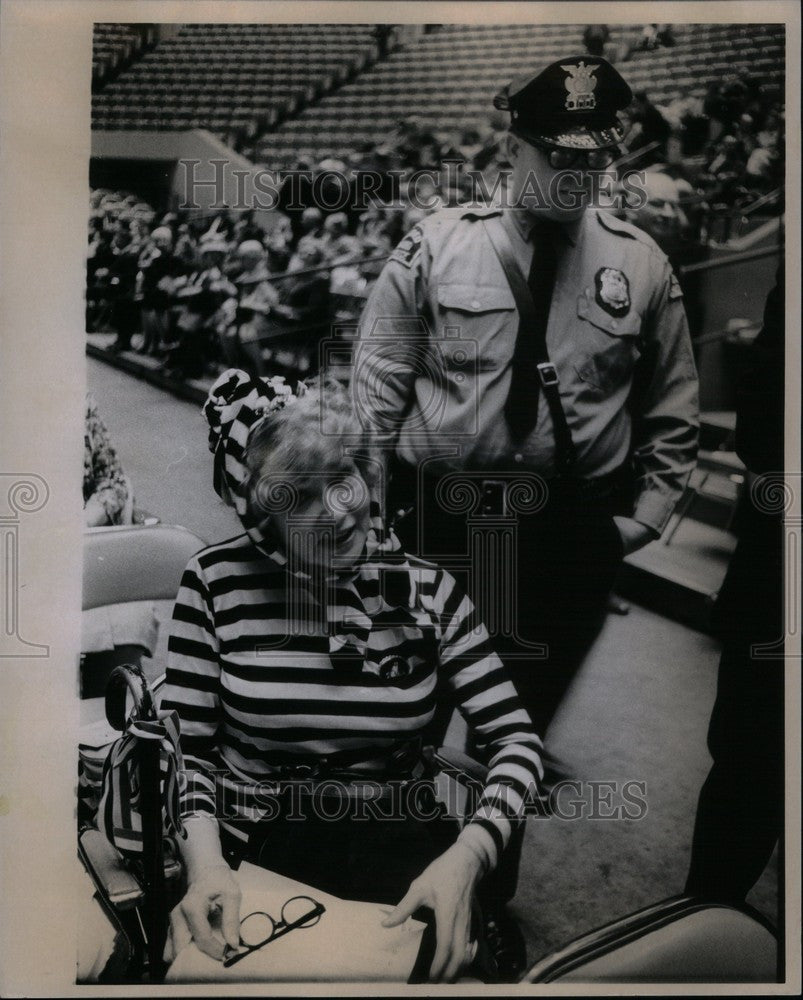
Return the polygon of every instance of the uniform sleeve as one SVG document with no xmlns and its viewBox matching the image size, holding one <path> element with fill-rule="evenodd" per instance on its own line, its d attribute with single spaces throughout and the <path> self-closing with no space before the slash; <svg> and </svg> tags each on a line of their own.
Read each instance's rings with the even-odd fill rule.
<svg viewBox="0 0 803 1000">
<path fill-rule="evenodd" d="M 639 361 L 631 404 L 633 424 L 633 453 L 637 485 L 633 517 L 661 535 L 695 465 L 697 452 L 699 424 L 698 382 L 682 295 L 679 285 L 666 258 L 660 258 L 659 276 L 646 320 L 644 352 Z"/>
<path fill-rule="evenodd" d="M 358 342 L 355 355 L 352 385 L 356 406 L 381 443 L 388 445 L 396 443 L 411 402 L 416 373 L 421 370 L 418 361 L 428 349 L 428 330 L 424 317 L 424 290 L 426 278 L 426 256 L 421 229 L 416 226 L 396 247 L 372 289 L 361 316 Z"/>
<path fill-rule="evenodd" d="M 128 499 L 129 488 L 128 483 L 106 427 L 98 412 L 97 406 L 92 399 L 88 399 L 86 416 L 85 445 L 84 504 L 93 496 L 102 505 L 106 513 L 109 524 L 118 524 Z"/>
<path fill-rule="evenodd" d="M 174 609 L 169 639 L 165 689 L 162 700 L 162 708 L 176 710 L 180 723 L 180 745 L 184 756 L 186 781 L 181 794 L 182 817 L 199 814 L 215 815 L 215 786 L 213 772 L 220 770 L 222 765 L 217 746 L 217 733 L 220 720 L 218 641 L 215 632 L 211 601 L 203 573 L 196 561 L 192 560 L 184 573 Z"/>
<path fill-rule="evenodd" d="M 472 603 L 448 573 L 442 573 L 436 592 L 436 604 L 441 624 L 440 669 L 488 764 L 489 772 L 476 809 L 458 839 L 468 842 L 483 854 L 489 868 L 494 868 L 509 840 L 513 826 L 525 816 L 527 805 L 541 798 L 541 785 L 544 773 L 541 758 L 542 744 L 499 658 L 492 648 L 489 636 Z"/>
</svg>

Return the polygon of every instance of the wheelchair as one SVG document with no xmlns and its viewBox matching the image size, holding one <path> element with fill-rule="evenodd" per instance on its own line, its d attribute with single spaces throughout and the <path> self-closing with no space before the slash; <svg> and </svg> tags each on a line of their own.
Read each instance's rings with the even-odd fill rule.
<svg viewBox="0 0 803 1000">
<path fill-rule="evenodd" d="M 776 982 L 779 945 L 774 928 L 755 910 L 680 895 L 666 899 L 593 930 L 538 960 L 521 978 L 523 984 L 570 983 L 763 983 Z M 78 981 L 101 983 L 159 983 L 163 970 L 150 935 L 148 888 L 140 872 L 125 859 L 98 829 L 88 826 L 79 833 L 79 856 L 90 880 L 81 925 L 96 940 L 79 948 Z M 187 561 L 206 543 L 184 528 L 153 523 L 96 529 L 84 533 L 83 608 L 132 601 L 174 599 Z M 433 762 L 449 779 L 467 786 L 483 780 L 487 769 L 455 747 L 443 747 L 433 752 Z M 177 855 L 169 852 L 160 857 L 161 903 L 178 902 L 181 894 L 181 866 Z M 119 690 L 107 699 L 107 717 L 115 730 L 123 728 L 130 707 L 122 707 Z M 156 695 L 162 679 L 152 685 Z"/>
</svg>

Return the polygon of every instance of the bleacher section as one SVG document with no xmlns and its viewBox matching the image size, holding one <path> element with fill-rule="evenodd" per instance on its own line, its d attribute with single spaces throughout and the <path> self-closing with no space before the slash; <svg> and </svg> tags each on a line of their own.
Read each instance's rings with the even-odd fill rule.
<svg viewBox="0 0 803 1000">
<path fill-rule="evenodd" d="M 375 141 L 409 115 L 440 129 L 466 122 L 487 122 L 493 97 L 503 83 L 566 55 L 582 51 L 582 26 L 500 25 L 454 26 L 423 36 L 416 45 L 395 52 L 334 95 L 321 100 L 265 138 L 258 145 L 259 159 L 272 165 L 297 156 L 344 155 L 365 139 Z M 703 94 L 708 83 L 743 66 L 782 85 L 784 70 L 784 33 L 781 25 L 679 25 L 676 29 L 677 47 L 649 52 L 637 52 L 621 68 L 633 90 L 646 90 L 653 101 L 660 104 L 682 95 Z M 623 28 L 613 32 L 612 41 L 621 41 Z"/>
<path fill-rule="evenodd" d="M 493 96 L 503 82 L 581 49 L 581 25 L 444 25 L 379 62 L 373 25 L 187 24 L 117 73 L 146 43 L 142 25 L 96 25 L 93 64 L 97 71 L 92 110 L 92 128 L 163 130 L 206 128 L 226 141 L 237 130 L 247 129 L 250 139 L 263 135 L 256 146 L 258 160 L 277 167 L 299 157 L 349 154 L 361 140 L 377 142 L 404 117 L 413 116 L 436 128 L 487 121 Z M 784 26 L 765 25 L 677 25 L 675 48 L 635 53 L 622 69 L 634 90 L 646 90 L 654 103 L 662 104 L 682 95 L 702 95 L 709 83 L 744 66 L 781 86 L 784 73 Z M 615 27 L 610 41 L 619 42 L 636 28 Z M 117 76 L 98 89 L 99 78 Z"/>
<path fill-rule="evenodd" d="M 138 25 L 122 24 L 95 23 L 93 27 L 93 62 L 92 67 L 93 87 L 98 90 L 128 63 L 155 41 L 155 26 L 147 24 Z"/>
<path fill-rule="evenodd" d="M 97 129 L 125 129 L 170 130 L 205 128 L 223 137 L 233 130 L 251 127 L 258 132 L 273 126 L 361 71 L 378 57 L 372 25 L 319 25 L 191 24 L 182 26 L 173 37 L 161 40 L 154 50 L 132 65 L 92 99 L 92 126 Z"/>
</svg>

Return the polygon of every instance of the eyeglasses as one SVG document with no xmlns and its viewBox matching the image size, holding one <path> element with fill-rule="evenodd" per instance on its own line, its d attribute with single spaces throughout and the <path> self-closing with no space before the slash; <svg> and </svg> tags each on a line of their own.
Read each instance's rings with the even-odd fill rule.
<svg viewBox="0 0 803 1000">
<path fill-rule="evenodd" d="M 266 912 L 260 911 L 251 912 L 240 921 L 240 938 L 241 946 L 238 951 L 227 944 L 223 958 L 223 966 L 227 968 L 274 940 L 297 928 L 306 929 L 318 923 L 325 910 L 324 906 L 310 897 L 304 896 L 291 897 L 284 905 L 278 922 Z"/>
<path fill-rule="evenodd" d="M 605 169 L 621 156 L 621 150 L 617 147 L 586 149 L 574 149 L 562 147 L 554 147 L 527 137 L 524 141 L 530 145 L 547 153 L 549 164 L 554 170 L 567 170 L 577 166 L 588 169 L 597 170 Z"/>
</svg>

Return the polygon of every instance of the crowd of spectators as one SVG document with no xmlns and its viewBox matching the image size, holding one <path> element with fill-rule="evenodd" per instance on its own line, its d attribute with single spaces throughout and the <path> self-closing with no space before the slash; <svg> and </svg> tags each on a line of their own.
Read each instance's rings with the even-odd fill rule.
<svg viewBox="0 0 803 1000">
<path fill-rule="evenodd" d="M 491 192 L 505 166 L 503 137 L 508 122 L 497 112 L 482 124 L 464 123 L 441 131 L 411 117 L 400 122 L 395 132 L 375 143 L 364 143 L 343 159 L 330 155 L 293 162 L 293 188 L 281 187 L 277 208 L 269 213 L 237 210 L 202 214 L 178 211 L 161 214 L 132 194 L 101 189 L 92 191 L 89 236 L 87 330 L 116 332 L 113 350 L 136 350 L 158 356 L 166 373 L 181 379 L 216 373 L 221 365 L 237 365 L 257 374 L 281 374 L 293 379 L 316 373 L 320 340 L 334 328 L 347 331 L 358 320 L 363 302 L 392 248 L 424 215 L 448 205 L 464 204 L 477 194 L 477 178 Z M 650 173 L 647 205 L 623 213 L 650 232 L 677 267 L 685 261 L 699 259 L 712 232 L 711 213 L 729 216 L 766 195 L 770 212 L 780 209 L 784 159 L 783 107 L 780 96 L 746 69 L 737 67 L 730 76 L 711 85 L 703 97 L 680 96 L 669 105 L 655 104 L 646 92 L 637 92 L 627 112 L 627 165 Z M 335 178 L 357 190 L 361 173 L 375 178 L 369 200 L 349 196 L 342 208 L 325 211 L 319 205 L 337 203 L 315 180 Z M 674 44 L 670 26 L 658 26 L 639 47 Z M 590 51 L 607 39 L 587 32 L 584 40 Z"/>
<path fill-rule="evenodd" d="M 333 321 L 355 319 L 368 288 L 391 249 L 390 222 L 381 211 L 366 213 L 352 232 L 345 212 L 326 215 L 312 205 L 293 218 L 277 209 L 271 213 L 269 230 L 257 224 L 253 212 L 227 211 L 201 216 L 180 212 L 160 214 L 134 194 L 97 189 L 91 195 L 87 299 L 87 331 L 115 331 L 114 351 L 133 350 L 158 357 L 166 374 L 178 378 L 196 378 L 216 372 L 222 364 L 243 366 L 255 374 L 280 373 L 295 379 L 315 373 L 320 338 L 328 332 Z"/>
<path fill-rule="evenodd" d="M 674 174 L 691 182 L 710 204 L 725 207 L 742 207 L 783 185 L 784 167 L 784 124 L 783 95 L 745 67 L 738 67 L 726 77 L 710 84 L 705 94 L 700 96 L 684 95 L 665 105 L 653 103 L 646 92 L 637 92 L 628 113 L 630 128 L 626 145 L 632 151 L 644 149 L 643 165 L 666 164 Z"/>
<path fill-rule="evenodd" d="M 167 375 L 195 379 L 226 364 L 243 367 L 255 374 L 284 374 L 289 380 L 315 374 L 320 339 L 335 326 L 340 330 L 356 323 L 364 301 L 393 246 L 424 216 L 449 204 L 464 203 L 471 192 L 465 168 L 497 175 L 500 166 L 499 139 L 505 124 L 492 120 L 483 131 L 472 126 L 457 129 L 448 140 L 409 118 L 383 144 L 361 147 L 347 161 L 327 156 L 315 162 L 300 159 L 291 167 L 292 183 L 280 191 L 277 208 L 266 215 L 240 210 L 201 214 L 178 210 L 161 215 L 134 194 L 104 189 L 92 190 L 89 229 L 87 331 L 115 331 L 114 351 L 133 350 L 158 356 Z M 343 210 L 324 211 L 314 202 L 334 203 L 315 183 L 319 176 L 354 184 L 358 174 L 369 174 L 380 183 L 366 198 L 348 197 Z M 406 183 L 417 174 L 415 185 Z"/>
</svg>

